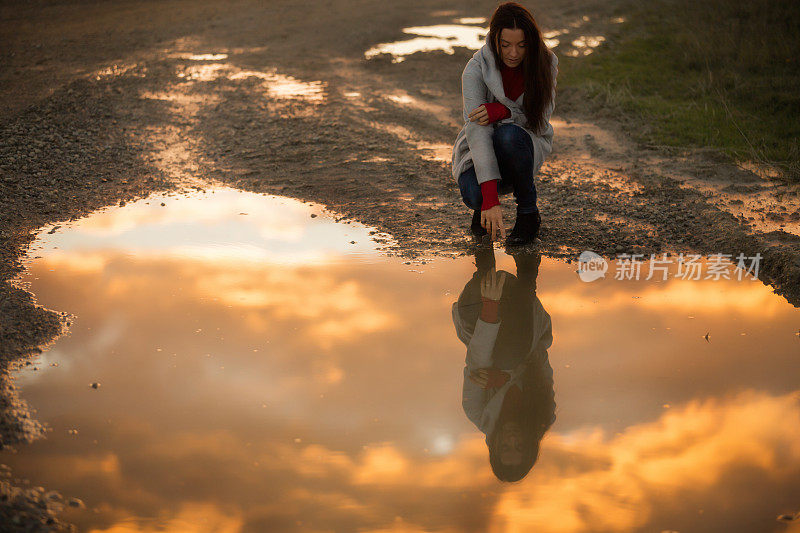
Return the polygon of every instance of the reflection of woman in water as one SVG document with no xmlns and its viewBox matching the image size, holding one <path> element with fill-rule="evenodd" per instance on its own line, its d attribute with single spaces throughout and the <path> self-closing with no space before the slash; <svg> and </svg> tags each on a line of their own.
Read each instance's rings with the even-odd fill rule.
<svg viewBox="0 0 800 533">
<path fill-rule="evenodd" d="M 495 272 L 493 250 L 482 250 L 476 258 L 477 270 L 453 305 L 452 314 L 458 337 L 467 346 L 462 405 L 469 419 L 485 434 L 492 469 L 500 481 L 517 481 L 526 476 L 538 458 L 539 444 L 545 432 L 555 420 L 555 409 L 552 368 L 549 363 L 547 351 L 553 341 L 550 316 L 543 308 L 535 292 L 540 255 L 515 256 L 518 277 L 503 271 Z"/>
<path fill-rule="evenodd" d="M 553 128 L 549 122 L 554 106 L 558 59 L 545 44 L 538 26 L 528 10 L 516 3 L 509 2 L 499 6 L 493 14 L 485 44 L 470 59 L 462 73 L 463 119 L 465 124 L 454 143 L 452 158 L 452 174 L 459 184 L 464 203 L 473 210 L 471 229 L 473 236 L 481 238 L 488 233 L 494 239 L 497 232 L 504 238 L 505 232 L 498 195 L 513 191 L 517 206 L 516 222 L 506 244 L 513 246 L 527 244 L 535 239 L 539 231 L 540 221 L 534 177 L 552 149 Z"/>
</svg>

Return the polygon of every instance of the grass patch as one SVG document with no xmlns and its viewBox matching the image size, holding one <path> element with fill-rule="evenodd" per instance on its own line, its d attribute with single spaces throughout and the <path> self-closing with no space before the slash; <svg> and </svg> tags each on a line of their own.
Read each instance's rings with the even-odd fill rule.
<svg viewBox="0 0 800 533">
<path fill-rule="evenodd" d="M 652 0 L 644 3 L 630 3 L 619 15 L 626 18 L 594 53 L 585 57 L 572 58 L 561 54 L 559 85 L 577 89 L 600 105 L 634 118 L 642 125 L 638 138 L 648 144 L 680 147 L 717 149 L 740 161 L 753 161 L 775 166 L 791 181 L 800 181 L 800 31 L 800 3 L 763 0 Z"/>
</svg>

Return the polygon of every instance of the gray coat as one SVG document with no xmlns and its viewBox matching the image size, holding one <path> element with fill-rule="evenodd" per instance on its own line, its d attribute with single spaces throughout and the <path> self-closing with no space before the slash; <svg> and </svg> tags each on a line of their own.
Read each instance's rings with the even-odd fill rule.
<svg viewBox="0 0 800 533">
<path fill-rule="evenodd" d="M 462 75 L 463 115 L 464 124 L 455 141 L 452 153 L 452 175 L 457 180 L 460 175 L 471 166 L 475 166 L 478 183 L 500 178 L 500 173 L 494 150 L 492 139 L 493 130 L 500 124 L 511 123 L 519 125 L 527 131 L 533 141 L 534 153 L 534 165 L 532 177 L 536 175 L 545 159 L 552 151 L 553 127 L 549 124 L 555 101 L 555 82 L 558 70 L 558 60 L 556 55 L 550 51 L 553 74 L 553 99 L 551 104 L 546 110 L 546 126 L 543 132 L 536 133 L 530 129 L 522 107 L 524 92 L 515 102 L 505 96 L 501 74 L 497 66 L 486 36 L 487 41 L 473 56 L 468 62 Z M 468 114 L 483 103 L 500 102 L 510 110 L 511 117 L 485 126 L 469 121 Z"/>
<path fill-rule="evenodd" d="M 494 366 L 492 353 L 500 327 L 500 323 L 488 323 L 479 318 L 475 324 L 474 330 L 471 334 L 456 302 L 452 305 L 452 317 L 458 338 L 467 346 L 467 350 L 463 372 L 462 406 L 467 417 L 488 437 L 492 432 L 500 414 L 504 398 L 510 387 L 515 384 L 524 391 L 524 383 L 521 379 L 527 366 L 532 364 L 538 368 L 552 386 L 553 374 L 547 352 L 553 341 L 551 317 L 544 309 L 538 297 L 532 292 L 533 308 L 531 328 L 532 340 L 528 353 L 517 367 L 508 371 L 510 378 L 502 387 L 495 389 L 484 389 L 469 379 L 470 371 Z"/>
</svg>

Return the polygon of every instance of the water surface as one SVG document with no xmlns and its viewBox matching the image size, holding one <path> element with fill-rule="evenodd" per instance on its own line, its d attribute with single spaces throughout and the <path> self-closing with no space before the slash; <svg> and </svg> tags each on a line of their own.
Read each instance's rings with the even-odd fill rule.
<svg viewBox="0 0 800 533">
<path fill-rule="evenodd" d="M 47 438 L 2 457 L 15 476 L 84 500 L 86 509 L 69 508 L 64 516 L 85 531 L 506 531 L 787 531 L 775 517 L 800 510 L 800 344 L 798 311 L 757 281 L 616 281 L 612 276 L 588 284 L 579 280 L 573 264 L 543 258 L 525 298 L 535 298 L 552 320 L 553 341 L 546 355 L 553 372 L 555 421 L 541 439 L 539 460 L 521 483 L 502 484 L 492 474 L 484 435 L 469 421 L 461 406 L 465 347 L 455 334 L 451 307 L 476 273 L 474 257 L 414 262 L 381 254 L 374 239 L 390 239 L 358 224 L 338 224 L 317 205 L 222 188 L 188 197 L 156 197 L 101 212 L 39 237 L 25 278 L 43 306 L 75 314 L 71 331 L 17 378 L 24 397 L 52 429 Z M 515 258 L 497 252 L 496 268 L 519 277 Z"/>
</svg>

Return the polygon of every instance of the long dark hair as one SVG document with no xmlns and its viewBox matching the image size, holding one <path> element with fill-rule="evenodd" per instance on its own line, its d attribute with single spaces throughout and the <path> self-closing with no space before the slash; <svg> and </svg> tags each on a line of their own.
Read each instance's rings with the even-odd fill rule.
<svg viewBox="0 0 800 533">
<path fill-rule="evenodd" d="M 496 422 L 492 432 L 487 439 L 487 444 L 489 451 L 489 459 L 492 470 L 498 481 L 513 482 L 523 479 L 537 462 L 540 449 L 540 443 L 546 432 L 554 423 L 556 406 L 552 381 L 543 374 L 543 369 L 536 365 L 528 365 L 522 377 L 525 389 L 522 393 L 522 404 L 519 409 L 504 416 L 504 409 Z M 520 425 L 522 432 L 523 459 L 518 465 L 506 465 L 501 462 L 496 444 L 497 436 L 501 426 L 512 419 Z"/>
<path fill-rule="evenodd" d="M 530 12 L 523 6 L 515 2 L 507 2 L 498 6 L 491 17 L 488 40 L 498 68 L 503 64 L 499 48 L 499 38 L 503 29 L 519 29 L 523 30 L 526 46 L 526 52 L 523 60 L 524 88 L 523 109 L 531 130 L 542 133 L 546 123 L 545 111 L 552 102 L 553 79 L 550 52 L 543 40 L 540 29 Z"/>
</svg>

